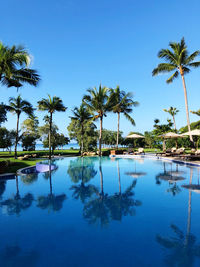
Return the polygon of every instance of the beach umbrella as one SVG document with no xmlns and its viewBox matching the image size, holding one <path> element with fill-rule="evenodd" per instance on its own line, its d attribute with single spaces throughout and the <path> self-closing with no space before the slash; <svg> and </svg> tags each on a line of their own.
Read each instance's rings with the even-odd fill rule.
<svg viewBox="0 0 200 267">
<path fill-rule="evenodd" d="M 195 129 L 195 130 L 190 131 L 182 134 L 182 136 L 200 136 L 200 130 L 199 129 Z M 197 150 L 198 148 L 198 141 L 197 143 Z"/>
<path fill-rule="evenodd" d="M 130 135 L 129 135 L 125 138 L 131 138 L 135 139 L 140 138 L 146 138 L 144 136 L 136 134 L 132 134 Z"/>
<path fill-rule="evenodd" d="M 170 132 L 163 134 L 158 136 L 158 137 L 162 137 L 166 139 L 176 138 L 183 137 L 182 135 L 174 133 L 175 132 Z"/>
<path fill-rule="evenodd" d="M 176 138 L 176 139 L 180 137 L 181 138 L 183 138 L 183 136 L 179 134 L 177 134 L 173 132 L 169 132 L 158 136 L 159 137 L 161 137 L 165 139 L 169 139 Z M 163 148 L 165 148 L 165 144 L 164 142 Z M 177 147 L 177 140 L 176 142 L 176 149 Z"/>
<path fill-rule="evenodd" d="M 142 138 L 140 139 L 145 138 L 144 136 L 137 134 L 133 133 L 135 134 L 128 135 L 126 138 L 133 139 L 139 139 Z"/>
</svg>

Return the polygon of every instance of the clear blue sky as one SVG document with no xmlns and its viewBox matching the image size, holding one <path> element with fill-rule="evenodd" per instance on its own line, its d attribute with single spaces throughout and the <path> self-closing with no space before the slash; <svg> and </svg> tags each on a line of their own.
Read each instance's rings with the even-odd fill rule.
<svg viewBox="0 0 200 267">
<path fill-rule="evenodd" d="M 135 109 L 133 115 L 136 122 L 135 128 L 123 117 L 121 121 L 121 129 L 126 134 L 130 131 L 137 131 L 142 132 L 152 129 L 154 119 L 159 118 L 164 123 L 168 116 L 162 109 L 172 105 L 181 111 L 177 116 L 177 126 L 186 125 L 186 121 L 183 90 L 181 80 L 177 79 L 172 85 L 166 85 L 167 74 L 152 78 L 151 71 L 160 62 L 156 55 L 161 48 L 167 48 L 169 41 L 179 41 L 184 36 L 190 52 L 200 49 L 200 21 L 199 17 L 200 11 L 200 4 L 199 0 L 188 1 L 184 0 L 153 1 L 145 0 L 138 1 L 134 0 L 103 0 L 99 1 L 89 0 L 41 0 L 28 1 L 24 0 L 9 0 L 1 2 L 1 34 L 0 38 L 4 44 L 10 45 L 17 44 L 24 44 L 33 56 L 32 67 L 37 69 L 41 76 L 42 80 L 38 88 L 31 87 L 26 85 L 20 89 L 21 96 L 30 101 L 35 106 L 40 99 L 47 96 L 47 93 L 61 97 L 68 109 L 65 113 L 56 114 L 54 118 L 62 133 L 67 133 L 66 127 L 69 123 L 72 108 L 79 105 L 83 95 L 89 87 L 98 86 L 100 82 L 109 87 L 114 87 L 119 84 L 123 90 L 134 92 L 135 100 L 140 101 L 140 106 Z M 189 109 L 194 110 L 199 109 L 200 69 L 196 69 L 186 76 L 186 84 L 188 89 Z M 15 88 L 8 89 L 1 87 L 0 101 L 8 102 L 9 96 L 18 96 Z M 115 130 L 117 126 L 117 116 L 110 114 L 104 121 L 104 128 Z M 3 125 L 9 128 L 15 128 L 15 119 L 13 115 L 8 115 L 8 122 Z M 36 112 L 42 124 L 43 112 Z M 191 115 L 191 121 L 196 121 L 198 117 Z"/>
</svg>

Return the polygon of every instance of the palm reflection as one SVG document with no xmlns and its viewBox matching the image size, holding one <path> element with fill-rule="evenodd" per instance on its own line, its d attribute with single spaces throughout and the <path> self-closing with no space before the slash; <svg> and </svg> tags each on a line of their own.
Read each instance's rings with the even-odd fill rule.
<svg viewBox="0 0 200 267">
<path fill-rule="evenodd" d="M 16 266 L 24 267 L 27 266 L 31 267 L 32 266 L 36 266 L 39 259 L 39 255 L 38 251 L 34 250 L 24 251 L 17 245 L 12 245 L 14 246 L 6 246 L 0 253 L 0 258 L 1 266 L 7 267 Z"/>
<path fill-rule="evenodd" d="M 71 186 L 70 190 L 74 191 L 73 192 L 72 196 L 76 199 L 80 199 L 83 204 L 86 200 L 90 198 L 93 194 L 97 192 L 97 188 L 93 185 L 90 184 L 86 185 L 92 178 L 94 178 L 97 173 L 98 172 L 94 169 L 94 165 L 91 159 L 87 158 L 77 158 L 76 160 L 70 161 L 70 163 L 68 169 L 68 173 L 72 181 L 72 182 L 76 183 L 80 182 L 80 184 Z"/>
<path fill-rule="evenodd" d="M 42 209 L 47 209 L 49 212 L 54 211 L 58 211 L 62 209 L 64 200 L 66 199 L 66 195 L 65 194 L 55 195 L 53 194 L 52 183 L 52 173 L 55 173 L 56 170 L 51 171 L 50 165 L 49 167 L 49 172 L 44 173 L 44 177 L 47 179 L 49 179 L 50 193 L 46 196 L 39 196 L 37 200 L 37 207 L 41 208 Z M 48 164 L 51 165 L 51 162 Z"/>
<path fill-rule="evenodd" d="M 19 191 L 18 180 L 18 176 L 16 176 L 16 194 L 12 197 L 0 202 L 0 207 L 4 208 L 3 209 L 3 212 L 9 214 L 7 215 L 12 215 L 17 214 L 15 215 L 20 215 L 21 212 L 31 207 L 32 204 L 34 200 L 33 196 L 31 193 L 27 193 L 25 196 L 21 197 Z"/>
<path fill-rule="evenodd" d="M 192 192 L 190 189 L 189 193 L 188 204 L 188 208 L 187 225 L 186 234 L 182 231 L 176 226 L 172 224 L 171 227 L 174 233 L 175 233 L 175 237 L 165 238 L 159 235 L 157 235 L 156 239 L 159 244 L 164 248 L 172 250 L 170 254 L 167 255 L 164 261 L 169 266 L 196 266 L 195 263 L 195 257 L 200 257 L 200 244 L 196 245 L 196 238 L 191 232 L 191 210 Z M 193 168 L 190 168 L 190 185 L 192 184 L 193 170 Z"/>
<path fill-rule="evenodd" d="M 4 192 L 5 192 L 6 186 L 6 181 L 0 181 L 0 199 L 1 199 Z"/>
<path fill-rule="evenodd" d="M 174 196 L 175 196 L 181 192 L 181 188 L 177 185 L 177 182 L 182 181 L 185 179 L 185 178 L 180 175 L 184 174 L 184 172 L 178 170 L 178 164 L 176 164 L 176 169 L 174 172 L 172 169 L 172 163 L 171 166 L 171 170 L 167 171 L 166 168 L 166 164 L 167 163 L 163 162 L 163 172 L 159 173 L 155 178 L 156 180 L 156 184 L 159 185 L 160 185 L 162 181 L 165 181 L 169 183 L 169 187 L 166 191 Z"/>
<path fill-rule="evenodd" d="M 117 160 L 118 174 L 119 192 L 113 195 L 109 195 L 104 193 L 103 180 L 103 175 L 101 163 L 101 158 L 99 162 L 100 186 L 100 190 L 96 192 L 96 195 L 90 201 L 86 203 L 84 207 L 83 214 L 84 218 L 90 223 L 95 224 L 93 223 L 98 223 L 102 226 L 107 225 L 110 221 L 115 220 L 121 221 L 123 216 L 131 215 L 130 216 L 135 215 L 135 206 L 141 205 L 141 202 L 137 200 L 134 200 L 133 196 L 134 196 L 133 188 L 135 188 L 137 182 L 135 179 L 130 186 L 122 194 L 121 185 L 121 179 L 120 174 L 119 163 Z"/>
</svg>

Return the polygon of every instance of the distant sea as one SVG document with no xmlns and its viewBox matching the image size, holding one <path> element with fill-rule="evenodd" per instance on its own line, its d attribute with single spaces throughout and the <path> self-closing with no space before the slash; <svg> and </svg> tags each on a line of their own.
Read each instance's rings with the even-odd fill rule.
<svg viewBox="0 0 200 267">
<path fill-rule="evenodd" d="M 79 149 L 79 145 L 76 143 L 70 143 L 67 145 L 65 145 L 61 148 L 60 146 L 59 149 L 71 149 L 71 148 L 75 149 Z M 48 148 L 44 148 L 43 145 L 44 144 L 36 144 L 36 146 L 35 150 L 48 150 Z M 23 151 L 21 144 L 19 144 L 17 148 L 18 151 Z M 14 151 L 14 146 L 11 147 L 12 151 Z M 4 150 L 0 148 L 0 151 L 2 151 Z M 4 151 L 6 151 L 5 149 Z"/>
</svg>

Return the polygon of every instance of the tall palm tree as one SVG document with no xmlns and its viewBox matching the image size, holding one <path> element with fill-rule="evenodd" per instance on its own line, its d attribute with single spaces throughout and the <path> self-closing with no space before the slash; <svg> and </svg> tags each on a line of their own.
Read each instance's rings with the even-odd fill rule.
<svg viewBox="0 0 200 267">
<path fill-rule="evenodd" d="M 21 113 L 25 113 L 26 114 L 30 117 L 33 116 L 33 111 L 34 111 L 33 107 L 31 103 L 27 101 L 22 99 L 20 95 L 19 94 L 17 98 L 12 97 L 11 96 L 9 100 L 9 104 L 7 107 L 8 110 L 12 113 L 17 115 L 17 123 L 16 132 L 15 149 L 15 158 L 17 158 L 17 147 L 19 139 L 19 121 Z"/>
<path fill-rule="evenodd" d="M 133 107 L 137 106 L 139 104 L 137 101 L 133 101 L 132 98 L 133 98 L 133 94 L 129 92 L 130 93 L 126 93 L 125 91 L 120 90 L 120 87 L 118 86 L 114 89 L 110 88 L 110 96 L 109 100 L 111 104 L 112 110 L 115 114 L 116 112 L 118 116 L 117 138 L 117 141 L 116 146 L 118 149 L 119 140 L 119 136 L 120 118 L 120 113 L 123 113 L 126 118 L 130 121 L 132 125 L 135 125 L 135 121 L 134 120 L 129 114 L 133 112 Z"/>
<path fill-rule="evenodd" d="M 95 87 L 91 89 L 89 89 L 86 91 L 90 94 L 84 96 L 83 98 L 83 102 L 88 108 L 91 113 L 94 113 L 94 119 L 100 119 L 100 123 L 99 140 L 99 156 L 101 156 L 101 151 L 102 135 L 103 121 L 103 117 L 107 115 L 106 114 L 109 109 L 109 103 L 108 90 L 110 90 L 106 87 L 102 87 L 100 83 L 99 89 L 98 89 Z"/>
<path fill-rule="evenodd" d="M 81 129 L 81 157 L 83 156 L 84 144 L 84 138 L 83 138 L 85 131 L 85 123 L 91 120 L 93 117 L 86 106 L 82 103 L 79 108 L 77 107 L 75 107 L 72 111 L 74 116 L 69 118 L 77 122 Z"/>
<path fill-rule="evenodd" d="M 200 61 L 194 61 L 195 59 L 200 53 L 198 50 L 189 55 L 185 42 L 184 38 L 182 38 L 180 43 L 172 42 L 168 43 L 171 49 L 161 49 L 158 54 L 159 59 L 160 58 L 164 58 L 166 62 L 167 63 L 161 63 L 153 70 L 152 75 L 154 76 L 159 74 L 160 73 L 169 73 L 167 72 L 176 71 L 167 79 L 166 83 L 172 83 L 174 79 L 181 75 L 183 85 L 185 101 L 186 113 L 188 129 L 189 132 L 190 130 L 190 123 L 189 114 L 187 93 L 185 81 L 185 74 L 189 73 L 190 72 L 190 68 L 192 67 L 196 68 L 200 66 Z M 193 141 L 192 136 L 190 136 L 190 140 Z"/>
<path fill-rule="evenodd" d="M 64 105 L 61 99 L 60 98 L 55 96 L 52 99 L 50 95 L 49 94 L 47 99 L 44 98 L 40 101 L 38 101 L 38 110 L 42 111 L 46 111 L 49 112 L 50 116 L 49 121 L 49 159 L 51 159 L 51 141 L 52 125 L 52 121 L 53 113 L 57 112 L 55 111 L 61 112 L 65 112 L 67 108 Z"/>
<path fill-rule="evenodd" d="M 175 132 L 176 131 L 176 127 L 175 116 L 175 114 L 176 116 L 179 111 L 178 109 L 174 107 L 170 107 L 169 109 L 164 109 L 162 110 L 168 113 L 172 116 L 174 125 Z"/>
<path fill-rule="evenodd" d="M 6 46 L 1 42 L 0 43 L 0 83 L 8 87 L 13 87 L 13 86 L 18 88 L 20 87 L 25 83 L 27 83 L 31 85 L 37 86 L 40 80 L 40 76 L 38 74 L 36 70 L 28 68 L 30 64 L 31 60 L 31 56 L 30 55 L 23 46 L 14 46 L 10 47 Z"/>
</svg>

